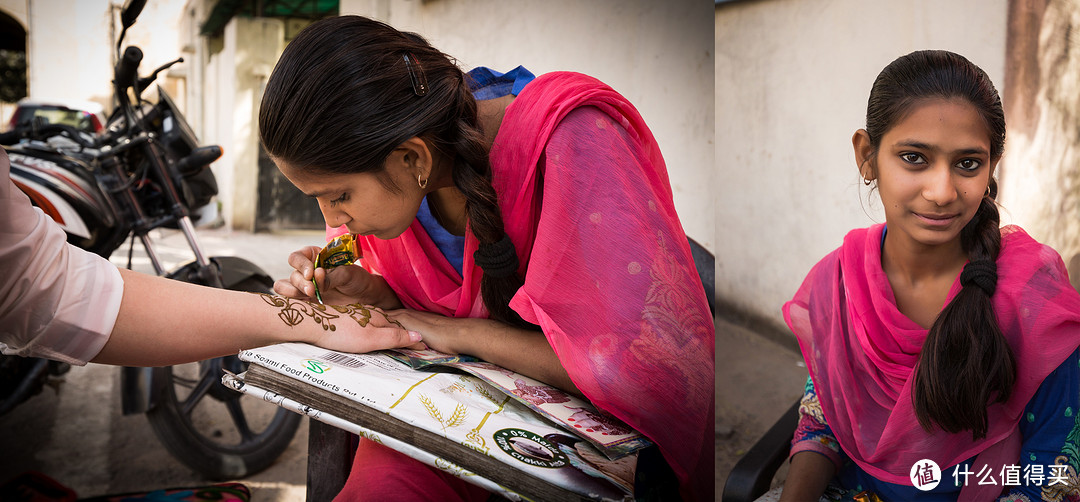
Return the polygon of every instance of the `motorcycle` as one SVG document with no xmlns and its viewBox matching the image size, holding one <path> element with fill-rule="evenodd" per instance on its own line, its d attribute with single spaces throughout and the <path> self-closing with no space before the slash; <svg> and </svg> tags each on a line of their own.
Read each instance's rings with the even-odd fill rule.
<svg viewBox="0 0 1080 502">
<path fill-rule="evenodd" d="M 206 256 L 199 244 L 192 219 L 193 211 L 211 202 L 218 189 L 209 164 L 221 156 L 220 146 L 199 146 L 197 138 L 168 93 L 158 85 L 156 104 L 144 100 L 141 94 L 153 84 L 159 73 L 184 59 L 164 64 L 145 77 L 137 76 L 143 52 L 133 45 L 120 52 L 124 37 L 145 5 L 145 0 L 128 0 L 121 13 L 122 28 L 116 47 L 118 61 L 114 69 L 115 108 L 102 132 L 92 135 L 64 124 L 50 124 L 40 118 L 0 135 L 0 143 L 9 153 L 12 180 L 33 202 L 63 227 L 71 244 L 109 259 L 130 235 L 132 249 L 137 236 L 157 274 L 185 282 L 240 291 L 272 292 L 272 279 L 256 265 L 240 257 Z M 233 355 L 181 366 L 145 368 L 123 367 L 121 381 L 123 414 L 145 413 L 158 439 L 174 457 L 193 470 L 211 479 L 236 479 L 264 470 L 288 447 L 301 421 L 299 415 L 229 390 L 220 383 L 223 372 L 241 373 L 247 365 Z M 0 355 L 0 416 L 38 392 L 51 375 L 62 374 L 69 369 L 65 363 Z M 149 231 L 164 227 L 182 231 L 195 259 L 167 272 L 155 252 Z M 232 422 L 223 426 L 213 415 L 223 404 Z M 265 422 L 265 428 L 253 423 L 252 418 Z M 128 269 L 133 255 L 128 251 Z"/>
</svg>

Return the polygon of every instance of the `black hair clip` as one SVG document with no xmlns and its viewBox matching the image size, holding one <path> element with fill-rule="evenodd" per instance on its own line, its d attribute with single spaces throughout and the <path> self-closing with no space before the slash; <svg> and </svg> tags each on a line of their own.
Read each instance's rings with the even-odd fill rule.
<svg viewBox="0 0 1080 502">
<path fill-rule="evenodd" d="M 414 61 L 414 56 L 407 53 L 402 56 L 409 74 L 414 93 L 418 96 L 425 96 L 428 90 L 428 85 L 426 77 L 418 61 Z"/>
</svg>

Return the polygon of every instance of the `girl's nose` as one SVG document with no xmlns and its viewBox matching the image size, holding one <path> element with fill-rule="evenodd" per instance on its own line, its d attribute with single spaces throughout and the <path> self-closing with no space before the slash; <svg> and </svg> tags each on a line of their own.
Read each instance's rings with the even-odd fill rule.
<svg viewBox="0 0 1080 502">
<path fill-rule="evenodd" d="M 330 208 L 328 204 L 320 202 L 319 206 L 324 218 L 325 223 L 329 226 L 333 228 L 339 227 L 346 224 L 351 221 L 351 217 L 344 211 L 337 209 Z"/>
<path fill-rule="evenodd" d="M 935 165 L 934 168 L 927 171 L 923 189 L 923 197 L 927 200 L 934 203 L 939 206 L 944 206 L 954 201 L 959 195 L 953 180 L 951 169 L 946 165 Z"/>
</svg>

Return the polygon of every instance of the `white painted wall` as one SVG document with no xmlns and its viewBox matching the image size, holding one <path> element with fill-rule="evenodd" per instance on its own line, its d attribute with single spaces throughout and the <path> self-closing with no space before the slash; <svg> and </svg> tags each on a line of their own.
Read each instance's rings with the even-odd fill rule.
<svg viewBox="0 0 1080 502">
<path fill-rule="evenodd" d="M 813 264 L 839 245 L 848 230 L 884 221 L 878 198 L 863 188 L 854 161 L 850 139 L 855 130 L 865 125 L 865 107 L 872 81 L 883 67 L 897 57 L 918 49 L 947 49 L 964 55 L 985 70 L 1000 90 L 1003 86 L 1007 0 L 918 0 L 903 2 L 869 2 L 862 0 L 760 0 L 734 3 L 715 8 L 716 84 L 717 248 L 717 286 L 719 298 L 728 305 L 783 327 L 780 306 L 792 296 Z"/>
<path fill-rule="evenodd" d="M 111 56 L 109 6 L 108 0 L 88 0 L 77 2 L 58 0 L 33 0 L 28 2 L 28 45 L 27 49 L 28 77 L 28 96 L 32 98 L 46 98 L 89 100 L 96 101 L 106 107 L 110 107 Z"/>
<path fill-rule="evenodd" d="M 254 230 L 258 185 L 258 109 L 264 87 L 273 67 L 284 47 L 284 23 L 278 19 L 256 18 L 234 18 L 226 26 L 224 32 L 224 49 L 213 57 L 219 92 L 220 106 L 215 113 L 216 120 L 220 121 L 213 137 L 220 138 L 220 144 L 227 145 L 223 157 L 215 168 L 215 173 L 222 173 L 219 191 L 226 220 L 232 228 L 250 231 Z"/>
<path fill-rule="evenodd" d="M 0 9 L 24 23 L 28 33 L 28 96 L 35 99 L 93 100 L 110 109 L 112 93 L 111 84 L 116 38 L 120 30 L 119 14 L 121 2 L 113 3 L 107 0 L 0 0 Z M 135 25 L 128 33 L 125 45 L 136 44 L 145 52 L 141 69 L 144 74 L 161 64 L 180 56 L 176 23 L 184 0 L 159 0 L 149 2 Z"/>
<path fill-rule="evenodd" d="M 714 109 L 713 97 L 712 2 L 705 0 L 674 0 L 661 2 L 650 0 L 551 0 L 543 2 L 516 0 L 425 1 L 407 0 L 342 0 L 340 13 L 373 16 L 399 29 L 419 33 L 440 50 L 458 59 L 464 69 L 484 65 L 503 72 L 522 64 L 536 75 L 557 70 L 577 71 L 599 78 L 627 97 L 637 107 L 655 135 L 667 163 L 675 201 L 685 231 L 712 251 L 717 248 L 714 222 L 716 189 L 713 165 Z"/>
</svg>

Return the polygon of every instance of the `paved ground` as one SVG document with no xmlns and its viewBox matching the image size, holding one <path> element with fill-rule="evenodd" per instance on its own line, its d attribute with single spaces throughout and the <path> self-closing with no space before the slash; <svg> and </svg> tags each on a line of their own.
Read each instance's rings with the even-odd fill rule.
<svg viewBox="0 0 1080 502">
<path fill-rule="evenodd" d="M 156 439 L 144 415 L 123 416 L 120 412 L 119 368 L 93 364 L 74 368 L 41 393 L 0 419 L 0 483 L 25 470 L 39 470 L 75 490 L 81 497 L 200 484 L 207 482 L 172 458 Z M 716 491 L 718 500 L 728 472 L 746 450 L 800 394 L 806 373 L 798 355 L 789 348 L 723 319 L 717 319 L 716 360 L 717 413 L 716 422 Z M 257 264 L 275 278 L 283 277 L 291 271 L 283 259 L 289 252 L 309 244 L 319 244 L 322 236 L 316 232 L 258 234 L 200 229 L 200 241 L 208 254 L 243 256 Z M 268 470 L 244 480 L 255 492 L 257 501 L 302 501 L 304 497 L 307 427 L 305 422 L 287 451 Z M 168 269 L 193 258 L 181 234 L 171 231 L 155 232 L 156 249 Z M 133 262 L 135 270 L 150 271 L 149 263 L 137 244 Z M 127 248 L 116 250 L 112 260 L 120 266 L 126 265 Z"/>
<path fill-rule="evenodd" d="M 741 457 L 793 402 L 801 396 L 807 373 L 801 357 L 793 350 L 734 323 L 718 318 L 716 349 L 716 381 L 717 403 L 716 426 L 716 494 L 719 501 L 729 471 Z M 780 484 L 786 475 L 786 463 L 774 479 L 773 486 Z"/>
</svg>

